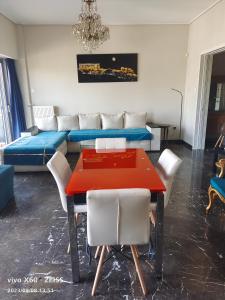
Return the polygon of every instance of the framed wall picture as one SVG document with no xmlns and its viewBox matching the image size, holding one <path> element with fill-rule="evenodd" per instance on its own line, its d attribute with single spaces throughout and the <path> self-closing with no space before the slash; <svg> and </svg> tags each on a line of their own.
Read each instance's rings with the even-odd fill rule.
<svg viewBox="0 0 225 300">
<path fill-rule="evenodd" d="M 127 54 L 93 54 L 77 55 L 77 59 L 78 81 L 79 83 L 100 82 L 126 82 L 137 81 L 138 76 L 137 75 L 137 53 L 129 53 Z"/>
</svg>

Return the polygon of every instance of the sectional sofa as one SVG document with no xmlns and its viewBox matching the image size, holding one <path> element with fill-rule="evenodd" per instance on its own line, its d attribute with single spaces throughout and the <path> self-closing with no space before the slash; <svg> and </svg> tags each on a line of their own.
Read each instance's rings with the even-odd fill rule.
<svg viewBox="0 0 225 300">
<path fill-rule="evenodd" d="M 22 133 L 20 138 L 14 141 L 10 144 L 0 150 L 0 163 L 14 165 L 16 171 L 43 171 L 47 170 L 46 165 L 48 161 L 56 151 L 60 151 L 64 153 L 79 152 L 83 148 L 93 148 L 95 144 L 95 139 L 100 138 L 125 137 L 127 141 L 127 148 L 142 148 L 146 151 L 156 151 L 160 150 L 160 128 L 152 128 L 146 125 L 147 113 L 132 113 L 127 112 L 112 115 L 103 113 L 89 114 L 81 114 L 73 116 L 52 116 L 35 119 L 36 126 L 26 132 Z"/>
</svg>

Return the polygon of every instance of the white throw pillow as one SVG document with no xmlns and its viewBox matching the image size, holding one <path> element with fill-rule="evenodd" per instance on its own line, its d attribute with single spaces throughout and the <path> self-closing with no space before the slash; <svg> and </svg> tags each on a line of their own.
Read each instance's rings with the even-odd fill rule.
<svg viewBox="0 0 225 300">
<path fill-rule="evenodd" d="M 145 128 L 146 124 L 147 117 L 147 113 L 135 113 L 125 112 L 124 123 L 125 121 L 124 128 Z"/>
<path fill-rule="evenodd" d="M 78 130 L 79 128 L 78 120 L 78 116 L 76 115 L 74 116 L 57 116 L 58 127 L 58 131 L 63 131 L 74 130 Z"/>
<path fill-rule="evenodd" d="M 123 128 L 123 113 L 119 114 L 101 114 L 102 124 L 102 129 L 119 129 Z"/>
<path fill-rule="evenodd" d="M 100 124 L 101 124 L 100 120 L 100 116 L 97 112 L 96 114 L 79 114 L 79 126 L 81 130 L 90 129 L 99 129 L 101 128 Z"/>
<path fill-rule="evenodd" d="M 35 123 L 39 130 L 46 131 L 57 131 L 58 127 L 57 129 L 57 121 L 55 116 L 51 116 L 53 117 L 37 118 L 35 118 Z"/>
</svg>

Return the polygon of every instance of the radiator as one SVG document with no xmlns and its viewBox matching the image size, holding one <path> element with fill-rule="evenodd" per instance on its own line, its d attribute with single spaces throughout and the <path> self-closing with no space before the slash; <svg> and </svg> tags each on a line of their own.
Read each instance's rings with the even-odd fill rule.
<svg viewBox="0 0 225 300">
<path fill-rule="evenodd" d="M 34 119 L 39 118 L 43 118 L 50 117 L 55 115 L 55 107 L 53 106 L 33 106 L 33 113 Z"/>
</svg>

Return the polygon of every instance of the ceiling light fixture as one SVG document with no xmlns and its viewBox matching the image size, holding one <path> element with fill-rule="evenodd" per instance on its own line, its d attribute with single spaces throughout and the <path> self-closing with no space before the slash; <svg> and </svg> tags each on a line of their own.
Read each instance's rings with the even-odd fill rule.
<svg viewBox="0 0 225 300">
<path fill-rule="evenodd" d="M 82 7 L 81 12 L 79 15 L 79 23 L 72 26 L 73 33 L 77 39 L 81 46 L 84 51 L 91 52 L 100 46 L 104 42 L 109 38 L 109 28 L 101 23 L 101 16 L 97 12 L 97 5 L 96 0 L 82 0 Z"/>
</svg>

